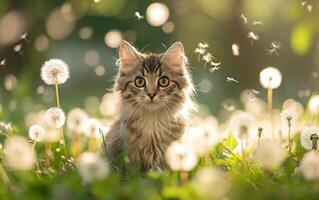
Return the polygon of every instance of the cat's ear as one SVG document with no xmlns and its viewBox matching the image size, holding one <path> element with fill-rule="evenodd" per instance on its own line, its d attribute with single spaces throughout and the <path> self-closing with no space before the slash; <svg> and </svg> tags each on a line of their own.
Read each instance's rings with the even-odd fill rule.
<svg viewBox="0 0 319 200">
<path fill-rule="evenodd" d="M 142 54 L 137 51 L 133 46 L 126 41 L 123 40 L 120 45 L 119 48 L 119 62 L 120 70 L 124 72 L 128 72 L 135 68 L 139 65 L 142 55 Z"/>
<path fill-rule="evenodd" d="M 174 70 L 178 70 L 186 66 L 186 58 L 184 52 L 184 48 L 181 42 L 174 42 L 176 43 L 172 44 L 164 54 L 162 58 L 162 63 Z"/>
</svg>

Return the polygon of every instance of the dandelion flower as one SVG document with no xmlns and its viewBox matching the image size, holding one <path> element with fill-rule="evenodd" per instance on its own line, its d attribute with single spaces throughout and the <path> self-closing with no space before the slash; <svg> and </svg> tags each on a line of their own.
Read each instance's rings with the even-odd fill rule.
<svg viewBox="0 0 319 200">
<path fill-rule="evenodd" d="M 193 169 L 196 165 L 198 160 L 195 152 L 190 148 L 180 141 L 174 141 L 168 148 L 166 152 L 166 159 L 168 164 L 172 170 L 177 171 L 189 171 Z"/>
<path fill-rule="evenodd" d="M 84 134 L 88 137 L 94 137 L 98 138 L 100 135 L 99 129 L 103 128 L 102 127 L 102 125 L 99 120 L 91 118 L 91 119 L 86 120 L 84 126 Z"/>
<path fill-rule="evenodd" d="M 99 179 L 103 179 L 107 177 L 107 176 L 110 172 L 110 168 L 106 160 L 95 153 L 93 152 L 84 152 L 79 158 L 77 165 L 78 170 L 79 174 L 83 177 L 84 182 L 89 183 L 95 180 Z"/>
<path fill-rule="evenodd" d="M 309 151 L 311 152 L 307 152 L 301 160 L 300 164 L 299 169 L 304 177 L 308 180 L 310 181 L 319 179 L 319 152 L 315 151 Z"/>
<path fill-rule="evenodd" d="M 248 139 L 252 136 L 251 132 L 253 132 L 253 126 L 252 126 L 255 122 L 255 117 L 251 114 L 246 112 L 238 111 L 233 114 L 229 122 L 231 129 L 235 136 L 240 139 Z"/>
<path fill-rule="evenodd" d="M 197 173 L 194 179 L 193 183 L 194 187 L 198 193 L 199 194 L 209 198 L 220 199 L 221 199 L 226 195 L 230 188 L 230 184 L 228 180 L 227 179 L 226 174 L 221 170 L 217 168 L 201 168 Z"/>
<path fill-rule="evenodd" d="M 5 141 L 4 146 L 4 164 L 8 167 L 14 170 L 18 170 L 25 171 L 33 169 L 34 166 L 36 161 L 36 155 L 34 151 L 28 141 L 28 140 L 23 137 L 19 136 L 12 136 Z"/>
<path fill-rule="evenodd" d="M 313 149 L 317 149 L 318 148 L 318 144 L 319 128 L 317 127 L 307 127 L 302 130 L 300 139 L 301 143 L 301 144 L 305 149 L 309 150 Z"/>
<path fill-rule="evenodd" d="M 38 125 L 32 125 L 29 129 L 28 135 L 29 133 L 29 138 L 34 141 L 39 142 L 43 141 L 45 137 L 45 130 L 42 126 Z"/>
<path fill-rule="evenodd" d="M 67 121 L 66 121 L 68 129 L 72 132 L 79 133 L 83 132 L 84 130 L 85 121 L 89 118 L 88 117 L 87 113 L 83 110 L 79 108 L 74 108 L 76 109 L 72 109 L 67 116 Z"/>
<path fill-rule="evenodd" d="M 68 66 L 63 60 L 59 59 L 50 59 L 43 64 L 41 68 L 41 77 L 44 82 L 49 85 L 55 85 L 56 83 L 61 84 L 65 83 L 68 80 L 69 76 L 69 68 Z"/>
<path fill-rule="evenodd" d="M 261 140 L 255 152 L 255 158 L 257 162 L 258 163 L 263 167 L 267 169 L 272 170 L 278 168 L 284 160 L 284 156 L 285 152 L 283 148 L 280 144 L 280 143 L 274 140 L 266 139 L 262 140 Z"/>
<path fill-rule="evenodd" d="M 318 114 L 319 112 L 319 95 L 315 95 L 311 97 L 308 104 L 309 111 L 313 114 Z"/>
<path fill-rule="evenodd" d="M 274 89 L 278 88 L 280 85 L 282 80 L 282 76 L 280 71 L 276 68 L 272 67 L 268 67 L 264 69 L 260 72 L 259 80 L 262 86 L 267 89 L 269 88 Z"/>
<path fill-rule="evenodd" d="M 52 127 L 56 128 L 60 128 L 64 125 L 65 121 L 65 115 L 62 109 L 55 107 L 48 109 L 45 115 L 46 122 Z"/>
<path fill-rule="evenodd" d="M 297 115 L 294 111 L 287 109 L 286 109 L 282 111 L 281 114 L 281 121 L 287 124 L 289 125 L 287 126 L 290 126 L 295 123 L 297 119 Z"/>
</svg>

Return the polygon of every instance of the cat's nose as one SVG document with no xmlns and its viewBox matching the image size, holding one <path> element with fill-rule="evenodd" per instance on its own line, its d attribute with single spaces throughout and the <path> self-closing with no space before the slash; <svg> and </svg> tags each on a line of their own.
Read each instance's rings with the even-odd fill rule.
<svg viewBox="0 0 319 200">
<path fill-rule="evenodd" d="M 152 101 L 155 96 L 156 96 L 157 92 L 152 92 L 154 93 L 147 93 L 147 94 L 150 98 Z"/>
</svg>

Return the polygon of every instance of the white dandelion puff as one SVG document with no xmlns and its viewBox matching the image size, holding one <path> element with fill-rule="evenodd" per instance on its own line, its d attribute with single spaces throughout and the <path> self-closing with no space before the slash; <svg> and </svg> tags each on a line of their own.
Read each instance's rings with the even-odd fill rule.
<svg viewBox="0 0 319 200">
<path fill-rule="evenodd" d="M 41 68 L 41 77 L 44 82 L 49 85 L 59 84 L 63 84 L 64 83 L 68 80 L 69 76 L 69 68 L 68 66 L 63 60 L 59 59 L 50 59 L 43 64 Z"/>
<path fill-rule="evenodd" d="M 268 67 L 264 69 L 260 72 L 259 80 L 262 86 L 267 89 L 269 88 L 274 89 L 278 88 L 280 85 L 282 80 L 282 76 L 280 71 L 276 68 L 272 67 Z"/>
<path fill-rule="evenodd" d="M 318 144 L 319 128 L 317 127 L 306 127 L 302 130 L 300 140 L 301 144 L 305 149 L 309 150 L 313 149 L 317 149 L 318 148 Z"/>
<path fill-rule="evenodd" d="M 23 137 L 19 136 L 12 136 L 7 139 L 4 144 L 4 157 L 3 161 L 6 166 L 14 170 L 25 171 L 31 170 L 34 166 L 36 161 L 36 155 L 34 151 L 28 141 L 28 140 Z"/>
<path fill-rule="evenodd" d="M 226 173 L 221 170 L 222 169 L 214 168 L 203 168 L 199 170 L 194 178 L 194 179 L 193 183 L 196 190 L 199 194 L 205 196 L 205 197 L 216 199 L 222 199 L 226 195 L 230 188 L 230 183 L 227 178 Z"/>
<path fill-rule="evenodd" d="M 100 135 L 99 128 L 100 130 L 103 126 L 102 124 L 99 120 L 92 118 L 91 119 L 87 119 L 85 122 L 84 127 L 84 135 L 90 138 L 95 138 L 93 137 L 97 138 L 101 136 Z"/>
<path fill-rule="evenodd" d="M 315 95 L 311 97 L 308 104 L 309 111 L 313 114 L 318 114 L 319 112 L 319 95 Z"/>
<path fill-rule="evenodd" d="M 281 121 L 285 123 L 289 126 L 290 126 L 295 123 L 297 119 L 297 115 L 294 111 L 287 109 L 286 109 L 282 111 L 281 114 Z"/>
<path fill-rule="evenodd" d="M 229 121 L 229 124 L 230 128 L 235 136 L 240 139 L 249 139 L 253 134 L 251 133 L 254 133 L 254 129 L 255 117 L 251 114 L 247 112 L 238 111 L 233 114 Z"/>
<path fill-rule="evenodd" d="M 65 121 L 65 115 L 62 109 L 55 107 L 54 107 L 47 110 L 45 116 L 46 122 L 52 127 L 56 128 L 60 128 L 64 125 Z"/>
<path fill-rule="evenodd" d="M 174 141 L 168 148 L 165 155 L 166 155 L 166 159 L 168 164 L 172 170 L 177 171 L 189 171 L 193 169 L 196 165 L 198 160 L 197 157 L 196 153 L 190 148 L 188 148 L 185 144 L 180 141 Z"/>
<path fill-rule="evenodd" d="M 306 179 L 310 181 L 319 179 L 319 152 L 315 151 L 309 151 L 311 152 L 307 152 L 301 160 L 299 168 L 300 171 L 305 178 Z"/>
<path fill-rule="evenodd" d="M 261 140 L 255 152 L 255 158 L 257 162 L 258 163 L 263 167 L 267 169 L 272 170 L 277 168 L 281 165 L 284 160 L 285 151 L 284 150 L 280 143 L 274 140 L 268 139 L 264 139 L 262 140 Z"/>
<path fill-rule="evenodd" d="M 45 130 L 42 126 L 35 124 L 37 125 L 32 125 L 29 129 L 29 130 L 28 134 L 30 139 L 34 141 L 39 142 L 43 141 L 45 137 Z"/>
<path fill-rule="evenodd" d="M 83 179 L 84 182 L 89 183 L 95 180 L 98 180 L 106 178 L 110 172 L 110 167 L 105 158 L 102 158 L 97 154 L 93 152 L 84 152 L 79 158 L 77 164 L 76 163 L 77 167 L 79 173 Z"/>
<path fill-rule="evenodd" d="M 240 52 L 239 53 L 240 48 L 239 48 L 238 44 L 234 44 L 236 43 L 232 44 L 232 52 L 234 56 L 239 56 Z"/>
<path fill-rule="evenodd" d="M 79 108 L 74 108 L 68 113 L 66 122 L 67 126 L 68 129 L 72 132 L 78 133 L 82 133 L 84 131 L 85 123 L 88 118 L 88 117 L 87 113 L 83 110 Z"/>
</svg>

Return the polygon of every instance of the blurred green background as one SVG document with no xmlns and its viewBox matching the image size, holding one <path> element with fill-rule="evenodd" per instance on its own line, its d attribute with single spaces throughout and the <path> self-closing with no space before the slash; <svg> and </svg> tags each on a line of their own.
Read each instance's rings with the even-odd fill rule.
<svg viewBox="0 0 319 200">
<path fill-rule="evenodd" d="M 304 3 L 298 0 L 179 0 L 163 1 L 129 0 L 73 0 L 66 1 L 57 0 L 0 0 L 0 73 L 1 81 L 0 90 L 1 114 L 3 119 L 15 121 L 21 113 L 42 109 L 41 104 L 46 107 L 54 105 L 54 92 L 52 87 L 44 85 L 40 78 L 40 67 L 46 59 L 57 57 L 63 59 L 69 64 L 71 73 L 69 82 L 61 86 L 62 107 L 67 110 L 77 106 L 89 108 L 98 102 L 103 95 L 111 89 L 116 71 L 115 62 L 117 58 L 117 49 L 109 46 L 115 47 L 120 36 L 144 51 L 162 52 L 175 41 L 181 41 L 184 45 L 197 90 L 196 101 L 209 106 L 211 114 L 217 114 L 222 108 L 223 101 L 238 103 L 240 93 L 245 89 L 254 89 L 260 91 L 260 96 L 264 98 L 266 93 L 259 83 L 259 71 L 268 66 L 275 66 L 283 73 L 283 81 L 281 87 L 275 91 L 275 106 L 279 107 L 283 99 L 294 98 L 305 103 L 312 92 L 318 89 L 319 47 L 318 33 L 319 29 L 319 6 L 317 1 L 308 1 Z M 204 68 L 204 62 L 199 60 L 194 51 L 199 42 L 206 42 L 210 45 L 208 50 L 221 64 L 221 70 L 213 73 Z M 167 6 L 169 13 L 168 18 L 162 26 L 151 26 L 145 15 L 148 6 L 155 2 L 160 2 Z M 279 55 L 266 55 L 272 41 L 280 41 L 282 48 L 278 51 Z M 260 37 L 252 46 L 251 40 L 246 37 L 251 30 Z M 240 56 L 233 56 L 231 47 L 234 42 L 240 46 Z M 226 82 L 226 76 L 233 76 L 240 84 Z M 137 10 L 144 18 L 139 20 L 134 14 Z M 252 25 L 255 20 L 261 21 L 264 25 Z M 242 14 L 248 18 L 248 24 L 243 23 Z M 20 37 L 27 33 L 26 38 Z"/>
</svg>

